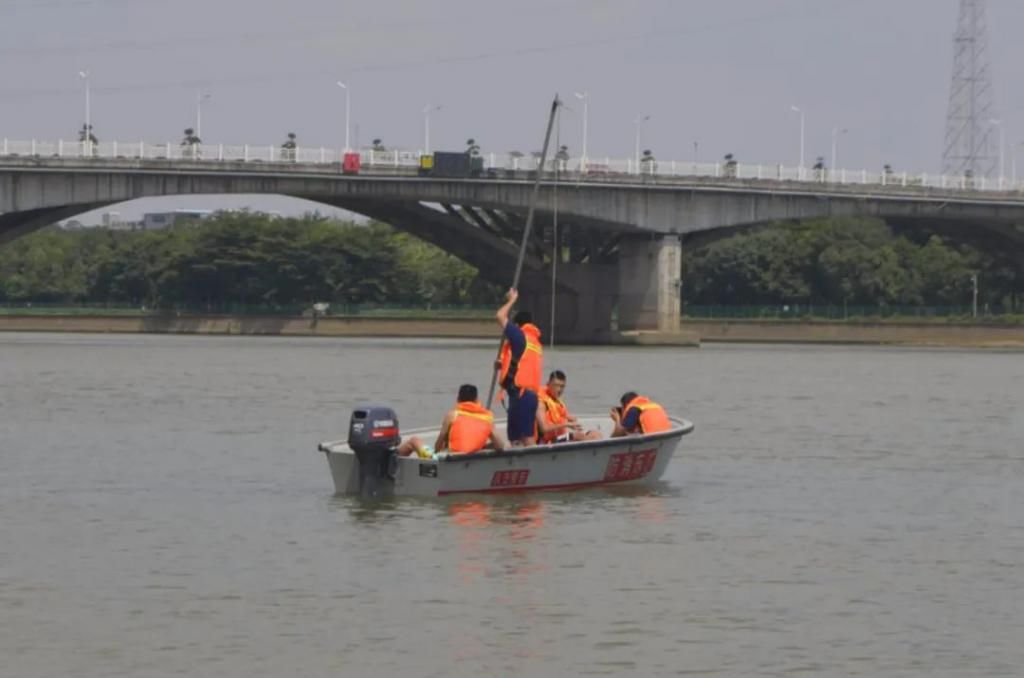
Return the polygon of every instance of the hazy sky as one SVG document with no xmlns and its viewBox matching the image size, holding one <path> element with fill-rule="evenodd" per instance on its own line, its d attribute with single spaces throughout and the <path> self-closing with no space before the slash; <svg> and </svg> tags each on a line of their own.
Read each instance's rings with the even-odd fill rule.
<svg viewBox="0 0 1024 678">
<path fill-rule="evenodd" d="M 807 157 L 829 156 L 832 127 L 849 128 L 840 145 L 840 166 L 877 169 L 886 162 L 913 172 L 940 170 L 958 0 L 370 0 L 174 0 L 0 0 L 0 136 L 16 139 L 72 139 L 84 116 L 81 68 L 92 72 L 93 124 L 102 140 L 177 141 L 183 128 L 193 124 L 197 91 L 211 93 L 203 109 L 203 138 L 210 143 L 278 144 L 293 130 L 303 146 L 344 144 L 344 93 L 334 83 L 341 78 L 351 86 L 353 141 L 381 137 L 388 146 L 423 147 L 423 107 L 428 101 L 444 107 L 431 118 L 431 147 L 461 150 L 468 135 L 477 138 L 485 153 L 539 148 L 550 96 L 559 91 L 576 113 L 564 113 L 560 139 L 578 154 L 581 139 L 579 102 L 571 100 L 574 90 L 590 93 L 590 156 L 631 156 L 636 115 L 651 115 L 642 143 L 661 160 L 692 160 L 694 141 L 704 162 L 732 151 L 741 161 L 796 164 L 799 156 L 799 119 L 789 106 L 802 105 L 807 115 Z M 989 0 L 989 20 L 996 112 L 1004 121 L 1008 145 L 1024 139 L 1024 89 L 1016 85 L 1024 62 L 1024 1 Z M 152 204 L 206 207 L 211 200 L 183 198 Z"/>
</svg>

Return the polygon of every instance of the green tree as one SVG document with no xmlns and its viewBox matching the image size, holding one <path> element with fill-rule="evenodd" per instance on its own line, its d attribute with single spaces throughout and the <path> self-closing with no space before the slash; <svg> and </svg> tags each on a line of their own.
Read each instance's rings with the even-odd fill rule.
<svg viewBox="0 0 1024 678">
<path fill-rule="evenodd" d="M 970 279 L 971 275 L 979 269 L 980 259 L 976 253 L 969 254 L 946 245 L 940 237 L 932 235 L 924 246 L 917 249 L 909 263 L 919 274 L 921 279 L 922 293 L 925 303 L 940 305 L 966 305 L 970 300 L 973 286 Z"/>
</svg>

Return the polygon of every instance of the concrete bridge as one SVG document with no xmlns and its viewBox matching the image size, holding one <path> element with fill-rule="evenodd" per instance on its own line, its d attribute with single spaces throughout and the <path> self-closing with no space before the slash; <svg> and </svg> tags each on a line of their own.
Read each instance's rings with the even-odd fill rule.
<svg viewBox="0 0 1024 678">
<path fill-rule="evenodd" d="M 681 249 L 694 240 L 777 221 L 832 216 L 874 216 L 904 227 L 919 224 L 942 228 L 963 239 L 991 239 L 1024 249 L 1024 195 L 1015 190 L 979 191 L 953 181 L 945 188 L 883 175 L 880 183 L 838 183 L 819 175 L 808 180 L 742 177 L 731 171 L 719 176 L 673 176 L 655 172 L 591 174 L 546 172 L 540 196 L 538 223 L 528 253 L 522 288 L 525 301 L 544 324 L 550 310 L 552 253 L 557 252 L 558 334 L 564 341 L 607 341 L 614 329 L 674 331 L 678 328 Z M 417 176 L 415 168 L 397 163 L 370 166 L 358 175 L 344 175 L 337 164 L 317 162 L 233 160 L 106 157 L 0 156 L 0 244 L 33 230 L 86 211 L 137 198 L 195 194 L 273 194 L 297 197 L 356 212 L 386 222 L 435 244 L 479 268 L 484 277 L 503 285 L 511 279 L 532 188 L 531 171 L 511 168 L 476 179 L 447 179 Z"/>
</svg>

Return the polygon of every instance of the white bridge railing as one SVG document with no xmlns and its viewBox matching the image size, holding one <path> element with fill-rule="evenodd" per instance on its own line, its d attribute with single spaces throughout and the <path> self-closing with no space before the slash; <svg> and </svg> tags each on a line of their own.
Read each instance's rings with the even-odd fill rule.
<svg viewBox="0 0 1024 678">
<path fill-rule="evenodd" d="M 633 175 L 666 178 L 708 178 L 905 187 L 923 187 L 970 191 L 1024 193 L 1024 182 L 1015 179 L 956 176 L 909 172 L 801 168 L 779 164 L 771 165 L 731 162 L 701 163 L 690 161 L 664 161 L 651 158 L 641 160 L 591 156 L 587 158 L 548 159 L 548 170 L 558 169 L 572 175 L 572 180 L 596 180 Z M 285 148 L 280 145 L 236 145 L 214 144 L 191 145 L 168 142 L 156 144 L 144 142 L 19 141 L 4 139 L 0 141 L 0 159 L 7 157 L 90 159 L 133 159 L 199 162 L 243 162 L 321 164 L 340 167 L 346 151 L 325 147 L 305 147 Z M 403 168 L 414 170 L 420 166 L 422 151 L 361 149 L 355 152 L 360 155 L 362 171 Z M 538 168 L 539 159 L 525 154 L 480 154 L 484 169 L 489 175 L 520 171 L 532 171 Z"/>
</svg>

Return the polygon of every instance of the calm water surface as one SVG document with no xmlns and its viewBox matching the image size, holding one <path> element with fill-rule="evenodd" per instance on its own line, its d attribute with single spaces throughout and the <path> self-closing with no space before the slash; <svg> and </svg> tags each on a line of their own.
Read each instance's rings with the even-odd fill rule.
<svg viewBox="0 0 1024 678">
<path fill-rule="evenodd" d="M 863 348 L 707 347 L 698 350 L 556 349 L 546 363 L 569 372 L 568 400 L 575 411 L 603 412 L 627 387 L 641 390 L 695 423 L 660 488 L 641 492 L 604 491 L 368 504 L 334 496 L 318 440 L 344 436 L 347 411 L 361 397 L 392 403 L 408 427 L 435 423 L 464 379 L 487 385 L 492 343 L 146 336 L 0 335 L 0 675 L 5 677 L 126 676 L 506 676 L 630 675 L 653 676 L 1021 676 L 1024 654 L 1024 354 Z"/>
</svg>

